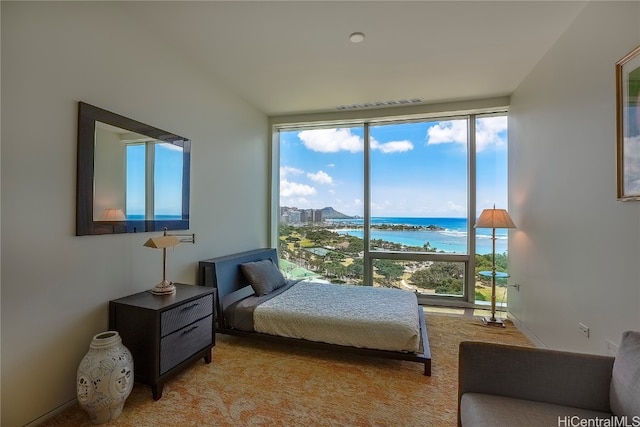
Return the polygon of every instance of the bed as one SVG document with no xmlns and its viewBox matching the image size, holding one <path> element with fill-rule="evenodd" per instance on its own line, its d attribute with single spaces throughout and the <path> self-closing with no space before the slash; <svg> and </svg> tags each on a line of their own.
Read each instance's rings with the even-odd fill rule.
<svg viewBox="0 0 640 427">
<path fill-rule="evenodd" d="M 216 287 L 216 333 L 262 338 L 274 341 L 303 343 L 314 346 L 358 353 L 365 355 L 424 363 L 424 375 L 431 376 L 431 357 L 424 314 L 413 293 L 397 289 L 330 284 L 305 280 L 297 281 L 284 279 L 278 269 L 278 260 L 276 250 L 272 248 L 264 248 L 200 261 L 198 267 L 198 285 Z"/>
</svg>

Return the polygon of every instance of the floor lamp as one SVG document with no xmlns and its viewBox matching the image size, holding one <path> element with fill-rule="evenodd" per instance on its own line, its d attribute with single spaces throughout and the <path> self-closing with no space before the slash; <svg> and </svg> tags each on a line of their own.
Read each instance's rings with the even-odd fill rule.
<svg viewBox="0 0 640 427">
<path fill-rule="evenodd" d="M 488 326 L 498 326 L 505 327 L 504 322 L 500 319 L 496 319 L 495 315 L 496 311 L 496 275 L 495 252 L 495 245 L 496 237 L 495 232 L 496 228 L 516 228 L 506 209 L 496 209 L 495 206 L 491 209 L 487 209 L 483 210 L 475 225 L 476 228 L 492 228 L 492 266 L 491 275 L 492 285 L 491 308 L 491 317 L 484 317 L 483 320 L 484 324 Z"/>
</svg>

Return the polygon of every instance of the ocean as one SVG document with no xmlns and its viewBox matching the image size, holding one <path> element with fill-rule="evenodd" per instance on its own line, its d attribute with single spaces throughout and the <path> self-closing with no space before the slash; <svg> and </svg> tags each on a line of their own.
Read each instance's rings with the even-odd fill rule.
<svg viewBox="0 0 640 427">
<path fill-rule="evenodd" d="M 427 242 L 438 251 L 443 251 L 449 253 L 467 253 L 467 218 L 414 218 L 392 217 L 374 217 L 370 219 L 372 225 L 383 224 L 397 225 L 420 226 L 426 227 L 431 225 L 439 228 L 434 230 L 387 230 L 371 229 L 371 239 L 378 239 L 410 246 L 417 246 L 421 247 Z M 344 225 L 340 229 L 333 230 L 340 234 L 363 238 L 363 230 L 351 228 L 349 224 L 358 225 L 363 225 L 363 219 L 328 219 L 327 222 Z M 476 254 L 492 254 L 491 229 L 476 229 Z M 504 229 L 496 229 L 496 253 L 500 254 L 507 252 L 508 230 Z"/>
<path fill-rule="evenodd" d="M 180 214 L 158 214 L 154 216 L 154 220 L 178 220 L 182 219 L 182 215 Z M 127 219 L 141 221 L 145 219 L 145 215 L 143 214 L 127 214 Z"/>
</svg>

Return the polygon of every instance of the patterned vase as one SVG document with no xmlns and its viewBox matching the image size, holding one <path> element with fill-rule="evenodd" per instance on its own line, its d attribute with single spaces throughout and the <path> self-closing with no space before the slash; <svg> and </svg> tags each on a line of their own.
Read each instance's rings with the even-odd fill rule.
<svg viewBox="0 0 640 427">
<path fill-rule="evenodd" d="M 101 424 L 116 419 L 121 413 L 126 399 L 132 391 L 133 383 L 133 359 L 129 350 L 123 345 L 119 333 L 115 331 L 107 331 L 94 336 L 90 344 L 90 349 L 81 361 L 77 371 L 77 397 L 80 405 L 89 415 L 93 424 Z"/>
</svg>

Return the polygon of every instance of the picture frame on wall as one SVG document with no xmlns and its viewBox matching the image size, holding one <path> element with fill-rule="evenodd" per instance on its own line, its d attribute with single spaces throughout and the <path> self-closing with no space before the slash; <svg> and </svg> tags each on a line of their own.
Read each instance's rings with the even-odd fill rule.
<svg viewBox="0 0 640 427">
<path fill-rule="evenodd" d="M 640 201 L 640 45 L 622 58 L 616 64 L 616 87 L 617 151 L 617 199 L 623 201 L 635 200 Z"/>
</svg>

